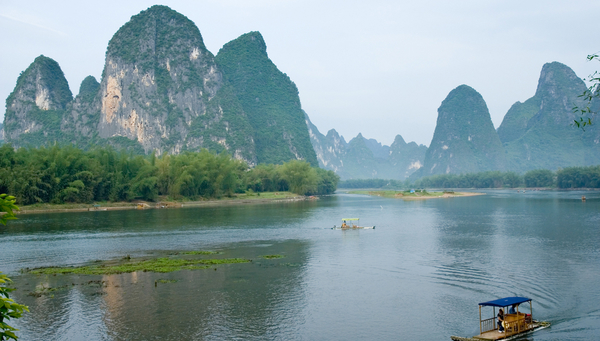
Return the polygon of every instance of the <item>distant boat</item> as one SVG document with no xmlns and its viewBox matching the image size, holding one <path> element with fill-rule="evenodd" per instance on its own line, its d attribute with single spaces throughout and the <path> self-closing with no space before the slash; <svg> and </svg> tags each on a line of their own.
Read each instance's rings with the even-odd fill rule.
<svg viewBox="0 0 600 341">
<path fill-rule="evenodd" d="M 359 226 L 359 218 L 343 218 L 342 221 L 342 225 L 339 227 L 335 226 L 331 229 L 339 229 L 343 230 L 352 229 L 375 229 L 375 226 Z"/>
<path fill-rule="evenodd" d="M 511 340 L 540 329 L 546 328 L 550 326 L 550 322 L 538 321 L 534 320 L 532 316 L 532 299 L 521 297 L 508 297 L 486 302 L 479 303 L 480 321 L 480 334 L 469 338 L 455 336 L 451 336 L 451 340 L 458 341 L 505 340 Z M 496 308 L 504 308 L 503 311 L 507 311 L 506 307 L 511 307 L 515 310 L 504 314 L 504 321 L 498 323 L 496 312 Z M 491 318 L 482 319 L 481 311 L 483 307 L 493 307 L 493 314 Z M 529 302 L 529 314 L 525 313 L 519 311 L 519 305 Z M 499 328 L 503 329 L 501 332 Z"/>
</svg>

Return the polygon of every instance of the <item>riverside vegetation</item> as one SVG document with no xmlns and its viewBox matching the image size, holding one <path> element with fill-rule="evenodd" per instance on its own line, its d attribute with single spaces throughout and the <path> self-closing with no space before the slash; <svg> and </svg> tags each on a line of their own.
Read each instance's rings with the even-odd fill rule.
<svg viewBox="0 0 600 341">
<path fill-rule="evenodd" d="M 557 188 L 561 189 L 580 188 L 600 188 L 600 166 L 589 166 L 585 167 L 568 167 L 555 172 L 543 169 L 529 171 L 522 175 L 515 172 L 490 171 L 475 173 L 459 174 L 444 174 L 425 177 L 414 181 L 407 180 L 403 181 L 379 179 L 362 179 L 348 180 L 340 182 L 339 187 L 348 189 L 353 188 L 403 189 L 408 188 L 518 188 L 522 187 L 535 188 Z"/>
<path fill-rule="evenodd" d="M 155 201 L 162 195 L 174 200 L 198 200 L 231 197 L 238 193 L 288 191 L 301 195 L 332 194 L 336 189 L 339 178 L 334 172 L 311 167 L 309 162 L 294 160 L 279 165 L 261 164 L 251 169 L 246 162 L 232 158 L 226 153 L 215 154 L 205 150 L 198 152 L 187 152 L 177 155 L 164 154 L 159 157 L 153 153 L 148 156 L 136 155 L 122 151 L 118 152 L 110 147 L 100 147 L 87 152 L 71 146 L 57 146 L 15 149 L 9 144 L 0 146 L 0 193 L 11 193 L 19 205 L 30 205 L 38 203 L 89 203 L 101 201 L 122 202 L 136 199 Z"/>
</svg>

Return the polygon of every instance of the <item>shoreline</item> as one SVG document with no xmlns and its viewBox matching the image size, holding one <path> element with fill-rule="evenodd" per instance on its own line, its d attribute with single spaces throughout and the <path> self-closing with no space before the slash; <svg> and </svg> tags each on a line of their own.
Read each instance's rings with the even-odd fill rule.
<svg viewBox="0 0 600 341">
<path fill-rule="evenodd" d="M 433 194 L 434 192 L 428 192 L 428 195 L 417 195 L 415 194 L 405 195 L 401 192 L 393 191 L 366 191 L 346 191 L 346 193 L 381 197 L 393 199 L 400 199 L 408 201 L 422 200 L 444 198 L 467 197 L 473 196 L 486 195 L 486 193 L 480 192 L 456 192 L 437 194 Z M 385 192 L 394 192 L 393 195 Z"/>
<path fill-rule="evenodd" d="M 443 195 L 439 196 L 429 196 L 407 197 L 399 197 L 400 199 L 407 200 L 423 200 L 430 199 L 445 198 L 466 197 L 485 195 L 486 195 L 486 193 L 480 192 L 454 192 L 455 194 L 444 193 Z"/>
<path fill-rule="evenodd" d="M 154 202 L 142 201 L 93 204 L 43 204 L 39 207 L 23 206 L 14 213 L 18 215 L 25 214 L 50 213 L 79 212 L 91 212 L 108 211 L 131 210 L 167 209 L 180 208 L 210 206 L 224 206 L 235 205 L 262 204 L 284 202 L 295 202 L 319 199 L 313 196 L 303 196 L 281 192 L 280 197 L 276 197 L 260 198 L 256 197 L 215 199 L 208 200 L 188 201 L 179 202 L 166 200 Z"/>
</svg>

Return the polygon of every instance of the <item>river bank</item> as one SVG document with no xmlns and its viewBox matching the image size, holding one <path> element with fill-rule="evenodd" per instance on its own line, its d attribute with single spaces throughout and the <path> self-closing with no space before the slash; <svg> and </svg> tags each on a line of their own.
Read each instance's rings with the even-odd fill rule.
<svg viewBox="0 0 600 341">
<path fill-rule="evenodd" d="M 78 203 L 66 204 L 49 204 L 45 203 L 25 206 L 21 206 L 19 211 L 14 212 L 17 214 L 32 214 L 41 213 L 64 212 L 106 211 L 142 209 L 167 209 L 187 207 L 208 206 L 242 205 L 249 204 L 263 204 L 277 202 L 291 202 L 307 200 L 314 200 L 316 197 L 302 196 L 289 192 L 266 192 L 262 193 L 237 194 L 233 197 L 225 197 L 218 199 L 211 199 L 192 201 L 177 201 L 166 198 L 153 202 L 137 200 L 129 202 L 98 202 L 91 204 Z"/>
<path fill-rule="evenodd" d="M 424 192 L 396 191 L 384 191 L 362 190 L 358 190 L 354 191 L 346 191 L 347 193 L 352 194 L 358 194 L 391 198 L 407 200 L 422 200 L 438 198 L 445 198 L 464 197 L 473 196 L 484 195 L 487 193 L 471 192 L 456 192 L 452 191 L 436 192 L 430 192 L 422 191 Z"/>
</svg>

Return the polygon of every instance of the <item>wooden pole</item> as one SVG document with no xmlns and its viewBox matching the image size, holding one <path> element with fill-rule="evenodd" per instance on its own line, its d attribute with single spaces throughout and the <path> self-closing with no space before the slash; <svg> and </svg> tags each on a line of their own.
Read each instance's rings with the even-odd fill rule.
<svg viewBox="0 0 600 341">
<path fill-rule="evenodd" d="M 479 305 L 479 310 L 480 326 L 480 336 L 482 333 L 482 328 L 481 313 L 481 305 Z"/>
</svg>

